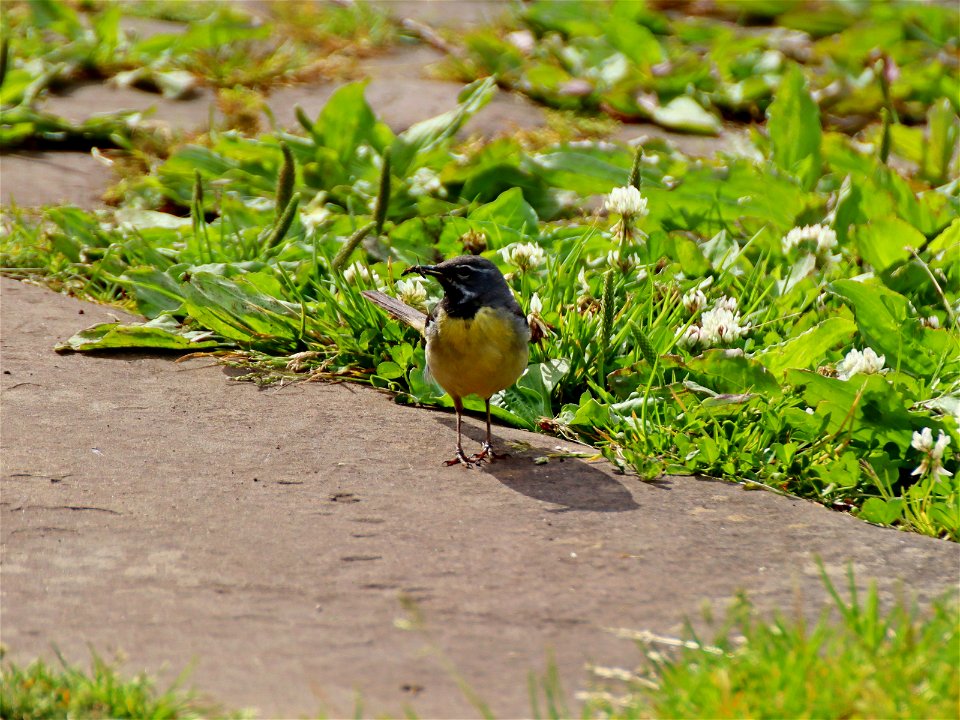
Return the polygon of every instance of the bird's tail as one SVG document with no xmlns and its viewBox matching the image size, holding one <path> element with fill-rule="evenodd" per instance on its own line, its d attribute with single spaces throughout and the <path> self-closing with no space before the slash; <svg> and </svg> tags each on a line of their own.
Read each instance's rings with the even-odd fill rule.
<svg viewBox="0 0 960 720">
<path fill-rule="evenodd" d="M 424 313 L 403 303 L 395 298 L 378 291 L 363 291 L 362 295 L 385 311 L 391 316 L 412 327 L 422 334 L 424 333 L 427 317 Z"/>
</svg>

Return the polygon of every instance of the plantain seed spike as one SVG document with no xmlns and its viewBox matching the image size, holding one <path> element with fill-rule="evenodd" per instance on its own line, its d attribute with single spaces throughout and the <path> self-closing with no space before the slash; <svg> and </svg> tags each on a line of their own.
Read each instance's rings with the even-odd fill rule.
<svg viewBox="0 0 960 720">
<path fill-rule="evenodd" d="M 880 111 L 882 123 L 882 128 L 881 143 L 879 151 L 879 158 L 882 163 L 887 164 L 891 146 L 891 115 L 887 107 L 881 107 Z"/>
<path fill-rule="evenodd" d="M 300 194 L 298 193 L 292 196 L 285 209 L 282 215 L 276 222 L 272 231 L 265 242 L 265 249 L 269 250 L 277 245 L 285 236 L 289 230 L 295 218 L 300 199 Z"/>
<path fill-rule="evenodd" d="M 656 363 L 658 356 L 651 343 L 646 333 L 641 328 L 636 328 L 636 337 L 637 343 L 645 360 L 652 366 Z"/>
<path fill-rule="evenodd" d="M 642 183 L 642 178 L 640 174 L 640 168 L 643 155 L 643 149 L 642 145 L 638 145 L 634 156 L 628 184 L 640 190 Z"/>
<path fill-rule="evenodd" d="M 370 222 L 356 230 L 347 240 L 335 257 L 331 264 L 331 268 L 336 271 L 341 269 L 345 264 L 349 257 L 360 243 L 375 227 L 375 222 Z"/>
<path fill-rule="evenodd" d="M 297 120 L 305 130 L 307 130 L 312 136 L 315 132 L 314 123 L 309 118 L 301 106 L 297 105 L 295 107 L 295 116 Z"/>
<path fill-rule="evenodd" d="M 195 178 L 193 190 L 192 204 L 191 211 L 194 229 L 195 232 L 202 222 L 204 218 L 203 199 L 203 187 L 201 174 L 199 170 L 195 170 Z"/>
<path fill-rule="evenodd" d="M 612 332 L 615 299 L 614 288 L 614 271 L 611 267 L 605 272 L 601 300 L 601 322 L 598 355 L 599 381 L 605 388 L 606 380 L 605 361 L 608 353 Z"/>
<path fill-rule="evenodd" d="M 293 194 L 296 171 L 296 165 L 291 151 L 287 143 L 281 141 L 280 146 L 283 157 L 283 161 L 278 175 L 276 193 L 276 211 L 277 217 L 280 217 L 284 212 Z"/>
</svg>

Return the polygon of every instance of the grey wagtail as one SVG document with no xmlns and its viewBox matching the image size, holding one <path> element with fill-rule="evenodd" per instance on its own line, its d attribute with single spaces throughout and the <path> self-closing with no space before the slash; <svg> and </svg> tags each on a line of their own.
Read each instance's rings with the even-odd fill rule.
<svg viewBox="0 0 960 720">
<path fill-rule="evenodd" d="M 457 436 L 456 457 L 446 465 L 460 464 L 468 467 L 499 457 L 493 452 L 490 415 L 490 397 L 516 381 L 527 366 L 531 327 L 500 270 L 490 260 L 477 256 L 462 256 L 434 265 L 419 265 L 408 268 L 402 275 L 413 273 L 436 278 L 444 291 L 444 297 L 428 316 L 383 293 L 366 290 L 363 295 L 398 319 L 420 330 L 426 339 L 426 356 L 428 372 L 452 398 L 457 414 Z M 483 398 L 486 405 L 486 439 L 480 452 L 468 458 L 463 451 L 461 436 L 463 398 L 472 394 Z"/>
</svg>

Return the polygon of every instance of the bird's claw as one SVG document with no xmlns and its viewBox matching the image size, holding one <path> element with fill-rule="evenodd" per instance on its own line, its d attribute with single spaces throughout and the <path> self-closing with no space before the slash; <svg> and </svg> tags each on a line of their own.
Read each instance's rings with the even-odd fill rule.
<svg viewBox="0 0 960 720">
<path fill-rule="evenodd" d="M 509 455 L 505 453 L 495 453 L 491 444 L 485 442 L 480 452 L 470 457 L 469 460 L 476 464 L 479 464 L 485 461 L 492 462 L 499 459 L 503 459 L 509 457 Z"/>
<path fill-rule="evenodd" d="M 451 466 L 459 464 L 469 469 L 473 467 L 476 463 L 472 457 L 468 458 L 464 453 L 462 449 L 458 447 L 455 458 L 444 462 L 444 465 Z"/>
</svg>

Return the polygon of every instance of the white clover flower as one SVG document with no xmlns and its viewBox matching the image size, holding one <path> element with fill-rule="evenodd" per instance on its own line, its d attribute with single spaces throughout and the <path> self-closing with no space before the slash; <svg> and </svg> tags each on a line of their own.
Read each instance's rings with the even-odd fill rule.
<svg viewBox="0 0 960 720">
<path fill-rule="evenodd" d="M 932 430 L 928 427 L 924 427 L 921 432 L 914 431 L 911 446 L 916 450 L 927 453 L 934 447 L 934 442 L 932 436 Z"/>
<path fill-rule="evenodd" d="M 706 306 L 706 297 L 702 290 L 698 288 L 693 288 L 683 295 L 682 302 L 685 308 L 689 314 L 693 315 Z"/>
<path fill-rule="evenodd" d="M 331 213 L 326 207 L 321 205 L 316 207 L 303 209 L 300 213 L 300 218 L 301 222 L 307 231 L 311 233 L 315 231 L 317 227 L 321 225 L 330 218 Z"/>
<path fill-rule="evenodd" d="M 735 298 L 724 296 L 714 302 L 714 306 L 702 313 L 699 325 L 693 325 L 689 327 L 680 342 L 688 346 L 700 344 L 707 348 L 720 345 L 726 345 L 748 334 L 751 327 L 750 322 L 743 322 L 740 314 L 737 309 L 737 302 Z M 700 297 L 694 295 L 692 299 L 699 301 Z M 695 292 L 703 296 L 702 292 L 698 288 Z"/>
<path fill-rule="evenodd" d="M 728 296 L 723 296 L 714 302 L 714 308 L 727 310 L 731 313 L 736 313 L 738 309 L 738 303 L 736 299 Z"/>
<path fill-rule="evenodd" d="M 358 280 L 368 284 L 380 285 L 380 280 L 376 273 L 371 271 L 367 266 L 359 261 L 356 261 L 346 268 L 343 273 L 344 280 L 350 284 Z"/>
<path fill-rule="evenodd" d="M 941 476 L 951 477 L 952 473 L 944 468 L 942 464 L 943 455 L 952 439 L 940 429 L 936 442 L 934 442 L 931 429 L 925 426 L 921 432 L 914 432 L 911 446 L 923 454 L 920 465 L 910 474 L 915 475 L 924 475 L 929 472 L 936 482 Z"/>
<path fill-rule="evenodd" d="M 515 266 L 522 272 L 542 264 L 545 260 L 545 254 L 543 249 L 534 243 L 515 243 L 502 249 L 500 252 L 505 261 Z"/>
<path fill-rule="evenodd" d="M 421 167 L 410 177 L 408 191 L 411 196 L 416 197 L 432 195 L 436 195 L 440 197 L 445 197 L 447 193 L 439 176 L 436 172 L 426 167 Z"/>
<path fill-rule="evenodd" d="M 700 334 L 701 328 L 697 325 L 691 325 L 686 330 L 678 342 L 682 345 L 688 347 L 692 347 L 700 343 Z"/>
<path fill-rule="evenodd" d="M 931 329 L 940 329 L 940 322 L 938 316 L 934 315 L 928 316 L 930 317 L 921 318 L 921 326 Z"/>
<path fill-rule="evenodd" d="M 885 355 L 878 356 L 872 348 L 867 347 L 861 352 L 854 348 L 836 366 L 839 379 L 848 380 L 859 373 L 867 375 L 880 373 L 884 366 L 885 360 Z"/>
<path fill-rule="evenodd" d="M 632 185 L 614 188 L 607 197 L 604 207 L 609 212 L 615 212 L 626 218 L 642 218 L 648 214 L 647 199 L 643 197 L 638 189 Z"/>
<path fill-rule="evenodd" d="M 750 324 L 741 325 L 741 315 L 717 304 L 713 309 L 704 312 L 701 317 L 700 342 L 706 347 L 727 344 L 744 336 L 749 332 Z"/>
<path fill-rule="evenodd" d="M 794 250 L 815 256 L 819 266 L 828 266 L 839 259 L 839 256 L 833 255 L 832 251 L 836 248 L 838 243 L 836 233 L 833 229 L 824 225 L 816 224 L 800 227 L 796 227 L 789 231 L 787 235 L 783 237 L 781 243 L 784 254 L 789 254 Z"/>
<path fill-rule="evenodd" d="M 426 310 L 427 291 L 422 281 L 416 278 L 397 281 L 395 288 L 398 299 L 405 304 L 417 309 L 422 310 Z"/>
<path fill-rule="evenodd" d="M 932 456 L 937 459 L 942 459 L 946 447 L 950 445 L 951 441 L 950 437 L 940 430 L 937 442 L 935 444 L 931 453 Z"/>
</svg>

